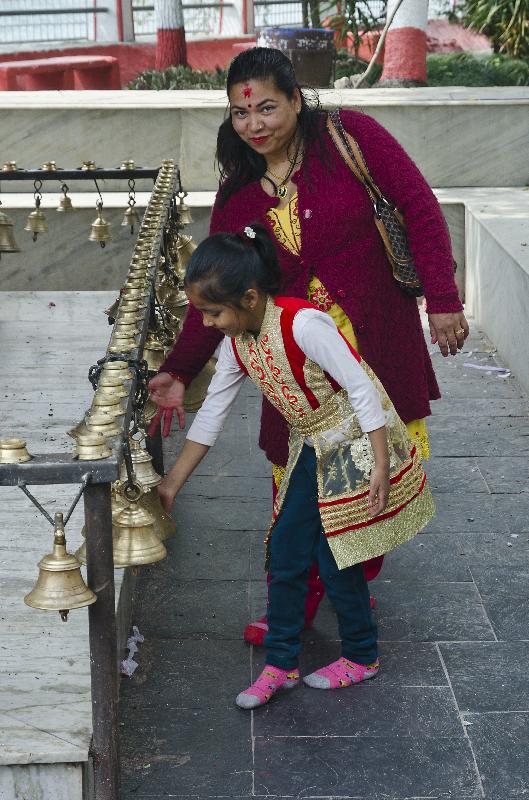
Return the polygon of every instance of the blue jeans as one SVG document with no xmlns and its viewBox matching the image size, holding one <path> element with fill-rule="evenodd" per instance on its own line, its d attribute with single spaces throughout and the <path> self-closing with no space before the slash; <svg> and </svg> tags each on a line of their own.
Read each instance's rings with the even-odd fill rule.
<svg viewBox="0 0 529 800">
<path fill-rule="evenodd" d="M 297 668 L 300 649 L 300 634 L 303 628 L 308 571 L 314 562 L 318 562 L 322 581 L 337 615 L 343 656 L 357 663 L 370 664 L 377 659 L 377 629 L 372 620 L 368 588 L 361 563 L 339 571 L 323 531 L 317 501 L 316 456 L 313 448 L 305 444 L 291 477 L 284 503 L 272 533 L 270 544 L 270 576 L 268 614 L 269 630 L 265 637 L 268 663 L 282 669 Z"/>
</svg>

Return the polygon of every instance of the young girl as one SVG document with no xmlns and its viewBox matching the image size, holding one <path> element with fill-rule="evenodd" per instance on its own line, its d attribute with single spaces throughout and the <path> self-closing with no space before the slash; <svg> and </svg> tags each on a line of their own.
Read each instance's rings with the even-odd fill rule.
<svg viewBox="0 0 529 800">
<path fill-rule="evenodd" d="M 218 233 L 203 241 L 187 265 L 185 284 L 189 301 L 202 314 L 203 324 L 224 333 L 216 371 L 205 400 L 189 430 L 186 441 L 172 468 L 158 488 L 165 508 L 169 511 L 180 488 L 214 443 L 247 375 L 286 418 L 290 429 L 288 464 L 275 503 L 268 544 L 270 576 L 266 667 L 254 683 L 235 698 L 238 706 L 248 709 L 265 704 L 278 689 L 291 689 L 299 683 L 298 657 L 303 626 L 308 571 L 315 560 L 338 618 L 342 649 L 342 658 L 304 677 L 305 684 L 320 689 L 340 688 L 374 677 L 379 669 L 376 627 L 371 618 L 369 595 L 361 561 L 383 554 L 415 535 L 430 519 L 435 509 L 419 457 L 380 382 L 338 331 L 331 317 L 301 299 L 276 296 L 281 286 L 281 274 L 274 246 L 264 228 L 255 224 L 236 234 Z"/>
</svg>

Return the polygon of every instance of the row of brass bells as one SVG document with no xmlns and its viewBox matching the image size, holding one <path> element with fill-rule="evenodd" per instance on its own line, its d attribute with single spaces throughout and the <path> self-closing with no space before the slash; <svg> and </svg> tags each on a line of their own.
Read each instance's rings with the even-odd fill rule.
<svg viewBox="0 0 529 800">
<path fill-rule="evenodd" d="M 104 218 L 102 212 L 103 205 L 101 201 L 96 204 L 97 210 L 97 216 L 91 226 L 91 232 L 89 236 L 89 241 L 99 242 L 102 248 L 104 248 L 107 242 L 112 240 L 112 237 L 110 229 L 110 224 Z"/>
<path fill-rule="evenodd" d="M 88 606 L 96 602 L 97 597 L 92 590 L 87 587 L 81 575 L 80 568 L 81 564 L 76 556 L 67 552 L 62 513 L 55 513 L 53 552 L 45 556 L 39 563 L 39 575 L 35 587 L 25 596 L 24 601 L 27 605 L 33 608 L 52 611 L 59 611 L 62 620 L 67 621 L 69 610 Z"/>
<path fill-rule="evenodd" d="M 13 253 L 20 252 L 20 249 L 14 237 L 14 224 L 5 213 L 0 211 L 0 253 Z"/>
</svg>

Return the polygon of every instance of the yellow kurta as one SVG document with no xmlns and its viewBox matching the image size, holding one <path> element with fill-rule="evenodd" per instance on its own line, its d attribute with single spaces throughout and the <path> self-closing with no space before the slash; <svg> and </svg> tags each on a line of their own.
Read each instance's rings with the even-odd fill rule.
<svg viewBox="0 0 529 800">
<path fill-rule="evenodd" d="M 284 208 L 271 208 L 268 212 L 268 216 L 273 226 L 274 233 L 280 244 L 292 253 L 301 255 L 301 232 L 298 211 L 298 198 L 296 192 Z M 341 307 L 333 301 L 326 289 L 316 276 L 312 276 L 309 282 L 307 298 L 314 305 L 329 314 L 342 334 L 356 351 L 361 354 L 352 324 Z M 426 419 L 422 418 L 407 423 L 408 434 L 417 447 L 418 451 L 423 459 L 428 459 L 430 454 L 429 439 L 426 424 Z M 276 483 L 278 486 L 284 469 L 274 465 L 273 470 Z"/>
</svg>

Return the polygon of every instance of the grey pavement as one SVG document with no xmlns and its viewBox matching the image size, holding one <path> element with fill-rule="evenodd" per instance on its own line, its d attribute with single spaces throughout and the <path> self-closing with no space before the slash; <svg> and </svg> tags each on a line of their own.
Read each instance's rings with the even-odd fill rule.
<svg viewBox="0 0 529 800">
<path fill-rule="evenodd" d="M 303 686 L 250 713 L 234 705 L 234 696 L 257 676 L 263 665 L 263 652 L 242 642 L 244 624 L 264 610 L 263 536 L 269 522 L 271 502 L 270 468 L 256 444 L 260 401 L 251 385 L 243 391 L 220 439 L 181 494 L 175 512 L 179 534 L 168 543 L 169 556 L 164 562 L 144 569 L 137 585 L 134 619 L 145 639 L 135 657 L 140 665 L 131 679 L 123 678 L 121 692 L 123 800 L 174 798 L 349 798 L 357 800 L 460 800 L 474 798 L 504 800 L 529 796 L 529 500 L 529 400 L 513 376 L 475 368 L 499 365 L 491 346 L 479 333 L 474 333 L 461 355 L 448 359 L 432 355 L 443 393 L 429 424 L 433 456 L 426 467 L 436 500 L 438 514 L 422 534 L 389 555 L 379 578 L 371 584 L 379 633 L 382 669 L 372 682 L 328 693 Z M 330 661 L 340 654 L 334 613 L 325 599 L 312 629 L 304 633 L 303 674 Z M 183 437 L 177 433 L 166 446 L 166 464 L 170 464 Z"/>
</svg>

